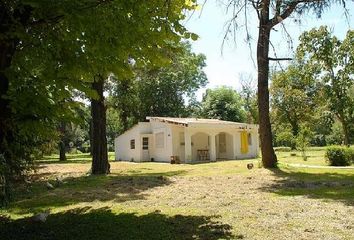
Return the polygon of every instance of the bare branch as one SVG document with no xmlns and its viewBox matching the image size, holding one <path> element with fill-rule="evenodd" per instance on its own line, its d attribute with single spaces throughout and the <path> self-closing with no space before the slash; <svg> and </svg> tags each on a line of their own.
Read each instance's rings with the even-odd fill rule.
<svg viewBox="0 0 354 240">
<path fill-rule="evenodd" d="M 237 2 L 238 1 L 230 1 L 230 2 L 227 7 L 227 12 L 231 6 L 232 4 L 233 10 L 232 8 L 233 13 L 233 17 L 225 24 L 226 28 L 225 34 L 224 34 L 221 47 L 221 55 L 228 35 L 231 31 L 233 26 L 233 35 L 235 39 L 236 38 L 236 34 L 235 33 L 238 27 L 236 20 L 239 15 L 244 8 L 246 9 L 247 1 L 245 0 L 244 5 L 243 3 L 240 7 Z M 237 41 L 234 39 L 235 43 Z"/>
<path fill-rule="evenodd" d="M 251 43 L 252 37 L 249 30 L 248 25 L 248 16 L 247 7 L 245 7 L 244 10 L 245 25 L 246 35 L 246 42 L 250 51 L 250 56 L 254 66 L 256 69 L 256 63 L 252 53 L 253 52 Z M 244 0 L 245 2 L 245 6 L 247 5 L 247 1 L 249 0 Z M 257 10 L 257 14 L 259 14 L 258 12 Z"/>
<path fill-rule="evenodd" d="M 290 61 L 294 59 L 292 58 L 276 58 L 268 57 L 268 60 L 273 61 Z"/>
<path fill-rule="evenodd" d="M 269 43 L 272 48 L 275 58 L 278 58 L 277 53 L 273 44 L 272 41 L 269 41 Z M 278 60 L 277 63 L 278 64 L 280 69 L 283 71 L 284 71 L 284 70 L 280 62 Z"/>
<path fill-rule="evenodd" d="M 294 0 L 296 1 L 292 1 L 287 4 L 285 9 L 281 14 L 280 11 L 280 5 L 278 5 L 282 3 L 279 3 L 284 1 L 277 1 L 277 4 L 276 9 L 277 9 L 275 16 L 269 21 L 268 25 L 271 29 L 273 27 L 287 18 L 293 13 L 298 5 L 302 3 L 307 3 L 318 2 L 321 0 Z M 278 13 L 278 9 L 279 7 L 279 11 Z"/>
</svg>

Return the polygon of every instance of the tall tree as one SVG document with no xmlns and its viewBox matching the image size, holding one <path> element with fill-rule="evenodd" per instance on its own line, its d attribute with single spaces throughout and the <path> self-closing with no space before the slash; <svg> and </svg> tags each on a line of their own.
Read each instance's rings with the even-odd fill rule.
<svg viewBox="0 0 354 240">
<path fill-rule="evenodd" d="M 284 125 L 289 124 L 291 127 L 293 137 L 297 137 L 298 133 L 299 133 L 301 124 L 309 122 L 314 115 L 316 108 L 320 107 L 321 101 L 316 101 L 320 96 L 320 89 L 312 76 L 312 73 L 305 71 L 304 66 L 300 63 L 290 64 L 286 70 L 277 72 L 272 75 L 272 81 L 270 89 L 271 95 L 271 106 L 273 114 L 273 120 L 275 124 Z"/>
<path fill-rule="evenodd" d="M 257 91 L 253 81 L 253 77 L 250 75 L 241 74 L 240 76 L 241 84 L 241 91 L 240 93 L 243 100 L 244 109 L 245 109 L 247 117 L 247 122 L 250 123 L 257 124 L 259 121 L 258 113 L 257 98 Z"/>
<path fill-rule="evenodd" d="M 49 4 L 48 1 L 0 1 L 0 8 L 1 21 L 0 26 L 0 110 L 0 150 L 1 160 L 0 175 L 6 179 L 6 184 L 24 173 L 31 164 L 33 153 L 40 144 L 57 136 L 56 123 L 66 118 L 72 110 L 72 103 L 65 103 L 61 101 L 69 96 L 68 78 L 61 78 L 59 69 L 62 62 L 57 57 L 54 61 L 54 56 L 66 53 L 60 51 L 62 46 L 60 42 L 52 43 L 60 36 L 65 36 L 64 29 L 59 26 L 59 20 L 64 18 L 65 14 L 69 15 L 75 12 L 81 12 L 82 8 L 88 1 L 79 6 L 73 7 L 74 3 L 70 1 L 63 1 Z"/>
<path fill-rule="evenodd" d="M 220 87 L 215 89 L 208 89 L 203 97 L 201 104 L 201 111 L 200 116 L 206 118 L 214 118 L 229 121 L 240 122 L 244 122 L 246 119 L 246 113 L 243 108 L 242 103 L 241 95 L 231 88 L 227 87 Z"/>
<path fill-rule="evenodd" d="M 174 43 L 178 43 L 182 38 L 197 38 L 182 26 L 180 22 L 185 16 L 185 10 L 191 10 L 195 8 L 195 1 L 189 1 L 179 0 L 172 3 L 160 0 L 150 2 L 113 0 L 107 1 L 94 1 L 90 0 L 74 1 L 69 0 L 55 1 L 48 0 L 40 1 L 0 1 L 0 8 L 1 17 L 0 28 L 1 32 L 0 46 L 0 151 L 2 162 L 8 174 L 21 173 L 28 164 L 22 160 L 30 158 L 32 147 L 45 137 L 49 138 L 56 123 L 66 118 L 71 112 L 72 108 L 71 103 L 61 103 L 66 99 L 71 96 L 73 88 L 81 91 L 91 98 L 101 102 L 100 86 L 92 90 L 92 82 L 99 79 L 94 77 L 101 75 L 105 80 L 112 73 L 123 76 L 131 71 L 127 62 L 129 58 L 134 58 L 138 65 L 151 64 L 157 64 L 166 59 L 166 49 L 173 50 Z M 110 167 L 103 167 L 93 173 L 107 173 Z M 98 161 L 107 162 L 105 157 L 98 157 Z M 98 108 L 100 113 L 104 112 L 101 104 Z M 108 163 L 92 165 L 97 166 L 108 165 Z M 96 141 L 101 144 L 105 141 Z"/>
<path fill-rule="evenodd" d="M 99 97 L 91 98 L 91 106 L 92 126 L 93 130 L 92 135 L 92 142 L 91 140 L 92 148 L 92 174 L 110 173 L 110 166 L 108 160 L 108 156 L 106 130 L 106 108 L 104 100 L 103 92 L 104 84 L 104 79 L 102 75 L 98 75 L 96 80 L 92 83 L 92 87 L 97 93 Z"/>
<path fill-rule="evenodd" d="M 313 29 L 310 31 L 303 33 L 300 38 L 300 44 L 297 50 L 298 58 L 306 62 L 307 72 L 311 72 L 317 79 L 317 81 L 322 82 L 324 87 L 326 96 L 330 110 L 337 116 L 342 125 L 344 138 L 343 140 L 345 145 L 350 144 L 350 134 L 352 123 L 354 120 L 354 98 L 351 94 L 354 84 L 353 72 L 354 68 L 354 31 L 348 31 L 345 39 L 342 41 L 333 36 L 327 28 L 322 26 L 318 29 Z"/>
<path fill-rule="evenodd" d="M 288 58 L 274 58 L 269 56 L 269 51 L 271 31 L 274 27 L 280 24 L 291 15 L 297 15 L 297 18 L 301 18 L 307 13 L 312 10 L 319 18 L 322 12 L 331 5 L 331 3 L 337 1 L 325 0 L 320 1 L 316 0 L 261 0 L 257 1 L 249 0 L 245 1 L 235 0 L 228 0 L 228 6 L 233 6 L 235 15 L 233 17 L 230 26 L 234 26 L 232 23 L 239 20 L 238 16 L 241 11 L 245 11 L 246 20 L 249 13 L 249 9 L 253 8 L 256 12 L 259 21 L 258 28 L 257 53 L 258 81 L 258 104 L 261 147 L 263 166 L 267 168 L 276 167 L 277 163 L 277 159 L 272 144 L 272 135 L 269 112 L 269 91 L 268 87 L 269 73 L 269 62 L 275 60 L 275 61 L 287 59 Z M 251 38 L 249 33 L 247 30 L 247 39 Z M 345 1 L 342 1 L 343 5 L 345 5 Z M 248 26 L 246 22 L 246 31 Z M 235 25 L 238 26 L 237 22 Z"/>
<path fill-rule="evenodd" d="M 196 54 L 192 52 L 190 44 L 185 42 L 178 43 L 179 50 L 171 54 L 170 63 L 162 66 L 157 66 L 149 65 L 134 68 L 134 77 L 129 79 L 117 79 L 116 87 L 112 93 L 114 97 L 115 103 L 119 113 L 123 131 L 130 127 L 138 121 L 145 121 L 147 116 L 158 116 L 185 117 L 191 114 L 186 104 L 186 98 L 192 99 L 197 90 L 206 85 L 207 79 L 203 69 L 205 65 L 205 56 L 201 54 Z"/>
<path fill-rule="evenodd" d="M 162 67 L 152 67 L 148 66 L 143 69 L 137 69 L 137 77 L 138 97 L 141 103 L 140 112 L 140 120 L 145 120 L 146 116 L 160 116 L 185 117 L 189 115 L 188 109 L 186 107 L 186 98 L 193 98 L 196 91 L 207 84 L 207 78 L 203 68 L 206 66 L 205 61 L 205 56 L 202 54 L 196 54 L 192 52 L 190 43 L 183 42 L 179 44 L 180 50 L 171 57 L 171 62 L 169 65 Z"/>
<path fill-rule="evenodd" d="M 168 63 L 172 53 L 178 51 L 178 44 L 182 38 L 198 38 L 195 34 L 190 33 L 181 25 L 181 21 L 185 16 L 184 10 L 190 10 L 195 8 L 196 4 L 192 1 L 184 1 L 180 0 L 167 4 L 165 1 L 124 3 L 120 1 L 112 1 L 111 3 L 100 8 L 91 9 L 91 18 L 87 20 L 90 24 L 91 28 L 87 28 L 81 29 L 80 26 L 72 26 L 75 32 L 82 33 L 79 39 L 83 41 L 82 46 L 82 55 L 86 66 L 90 69 L 88 72 L 93 78 L 92 88 L 97 95 L 91 97 L 92 126 L 93 148 L 93 156 L 92 173 L 97 174 L 104 174 L 109 172 L 109 165 L 107 157 L 106 120 L 106 107 L 103 93 L 104 89 L 104 85 L 109 76 L 115 76 L 119 79 L 129 78 L 133 76 L 130 62 L 134 61 L 137 67 L 141 67 L 148 64 L 158 66 Z M 116 34 L 122 32 L 123 30 L 124 34 Z"/>
</svg>

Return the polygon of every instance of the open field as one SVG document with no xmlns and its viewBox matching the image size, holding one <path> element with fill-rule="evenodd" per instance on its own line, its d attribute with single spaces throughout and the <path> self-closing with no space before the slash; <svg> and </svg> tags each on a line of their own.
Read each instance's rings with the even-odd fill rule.
<svg viewBox="0 0 354 240">
<path fill-rule="evenodd" d="M 41 160 L 38 171 L 31 178 L 32 183 L 28 183 L 17 188 L 14 201 L 8 208 L 0 212 L 11 219 L 0 218 L 0 239 L 354 239 L 354 169 L 310 169 L 290 167 L 281 163 L 301 161 L 295 157 L 287 157 L 285 153 L 279 154 L 280 168 L 276 170 L 268 170 L 258 167 L 257 160 L 230 161 L 190 165 L 174 165 L 158 163 L 133 163 L 111 162 L 111 176 L 89 176 L 90 162 L 86 155 L 70 156 L 68 163 L 59 163 L 54 159 Z M 50 208 L 51 213 L 45 223 L 32 222 L 29 216 Z M 64 181 L 53 190 L 46 190 L 47 180 L 56 186 L 56 176 Z M 307 163 L 323 165 L 320 160 L 315 156 Z M 248 171 L 246 165 L 251 161 L 256 167 Z"/>
</svg>

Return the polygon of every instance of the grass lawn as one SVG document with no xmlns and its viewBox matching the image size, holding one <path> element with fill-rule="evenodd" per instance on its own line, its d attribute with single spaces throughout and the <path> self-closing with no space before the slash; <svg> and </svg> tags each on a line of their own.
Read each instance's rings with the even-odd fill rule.
<svg viewBox="0 0 354 240">
<path fill-rule="evenodd" d="M 309 165 L 316 166 L 328 166 L 328 164 L 325 160 L 325 147 L 310 147 L 306 152 L 306 156 L 308 157 L 306 161 L 303 160 L 301 152 L 297 151 L 283 152 L 277 152 L 278 159 L 280 163 L 295 164 Z M 293 155 L 296 154 L 296 156 L 290 156 Z"/>
<path fill-rule="evenodd" d="M 32 183 L 17 187 L 14 200 L 7 208 L 0 211 L 0 239 L 161 239 L 354 239 L 354 169 L 317 169 L 295 168 L 281 163 L 279 169 L 273 170 L 258 168 L 257 159 L 188 165 L 174 165 L 158 163 L 139 163 L 111 162 L 111 174 L 107 176 L 91 176 L 87 174 L 90 168 L 90 160 L 88 155 L 70 155 L 67 163 L 58 163 L 56 158 L 49 158 L 39 161 L 38 170 L 31 178 Z M 31 222 L 31 215 L 49 209 L 51 213 L 45 223 Z M 297 157 L 288 157 L 291 153 L 279 153 L 279 163 L 304 162 Z M 324 159 L 320 160 L 321 150 L 309 156 L 308 164 L 324 165 Z M 46 190 L 47 180 L 55 185 L 57 176 L 64 181 L 53 190 Z M 245 165 L 252 161 L 256 167 L 249 171 Z"/>
</svg>

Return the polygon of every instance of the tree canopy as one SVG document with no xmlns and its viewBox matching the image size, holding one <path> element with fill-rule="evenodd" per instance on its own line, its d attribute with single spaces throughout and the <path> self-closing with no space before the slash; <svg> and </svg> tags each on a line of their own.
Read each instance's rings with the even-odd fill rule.
<svg viewBox="0 0 354 240">
<path fill-rule="evenodd" d="M 272 135 L 269 111 L 269 91 L 268 87 L 269 75 L 269 65 L 270 61 L 290 60 L 287 58 L 270 57 L 271 30 L 278 25 L 284 26 L 284 20 L 293 15 L 297 20 L 305 18 L 306 14 L 313 12 L 320 18 L 324 10 L 328 8 L 334 3 L 338 3 L 338 1 L 329 1 L 281 0 L 266 0 L 254 1 L 226 0 L 226 6 L 232 9 L 233 15 L 227 26 L 227 32 L 232 32 L 231 29 L 239 30 L 239 26 L 245 26 L 246 35 L 246 41 L 250 41 L 252 37 L 249 30 L 249 24 L 250 10 L 255 11 L 258 19 L 257 55 L 258 87 L 257 91 L 258 99 L 258 105 L 261 147 L 263 166 L 269 168 L 276 167 L 277 163 L 277 158 L 272 145 Z M 345 7 L 345 1 L 340 1 L 339 3 Z M 241 19 L 243 19 L 243 23 L 240 23 Z"/>
<path fill-rule="evenodd" d="M 189 43 L 179 43 L 179 49 L 171 57 L 171 63 L 164 66 L 156 66 L 146 65 L 142 67 L 133 67 L 134 75 L 132 78 L 124 78 L 116 80 L 117 84 L 112 89 L 112 106 L 118 110 L 123 131 L 139 121 L 145 121 L 147 116 L 161 116 L 184 117 L 189 116 L 191 113 L 188 108 L 188 104 L 187 99 L 193 98 L 196 91 L 207 84 L 207 79 L 203 69 L 205 66 L 205 56 L 201 54 L 196 54 L 192 52 Z"/>
<path fill-rule="evenodd" d="M 203 97 L 201 104 L 200 116 L 206 118 L 212 118 L 230 121 L 239 122 L 244 122 L 246 119 L 246 113 L 243 107 L 242 100 L 240 94 L 231 88 L 223 86 L 215 89 L 208 89 Z"/>
<path fill-rule="evenodd" d="M 354 111 L 354 94 L 353 96 L 354 82 L 353 74 L 354 68 L 354 31 L 349 30 L 344 40 L 340 40 L 331 34 L 327 27 L 322 27 L 303 33 L 300 38 L 300 44 L 297 50 L 297 56 L 300 61 L 303 61 L 306 67 L 305 71 L 310 72 L 317 81 L 323 85 L 324 94 L 330 111 L 334 113 L 341 123 L 342 125 L 344 137 L 343 141 L 346 145 L 350 143 L 350 132 L 353 131 Z"/>
<path fill-rule="evenodd" d="M 185 17 L 186 11 L 196 8 L 196 2 L 180 0 L 171 2 L 160 0 L 146 2 L 136 1 L 120 1 L 116 0 L 104 1 L 94 1 L 90 0 L 76 1 L 67 0 L 59 1 L 46 0 L 42 1 L 1 1 L 0 8 L 2 19 L 0 26 L 1 33 L 0 44 L 0 83 L 0 151 L 2 162 L 2 175 L 11 176 L 22 172 L 31 156 L 31 151 L 43 141 L 52 137 L 57 121 L 68 121 L 72 116 L 72 110 L 78 103 L 65 100 L 70 98 L 74 89 L 83 92 L 95 101 L 103 95 L 92 89 L 92 83 L 105 79 L 112 73 L 120 77 L 125 77 L 131 75 L 130 59 L 134 59 L 136 66 L 142 66 L 146 64 L 159 65 L 168 63 L 170 53 L 176 50 L 176 46 L 182 38 L 191 39 L 197 39 L 196 35 L 187 31 L 181 22 Z"/>
</svg>

